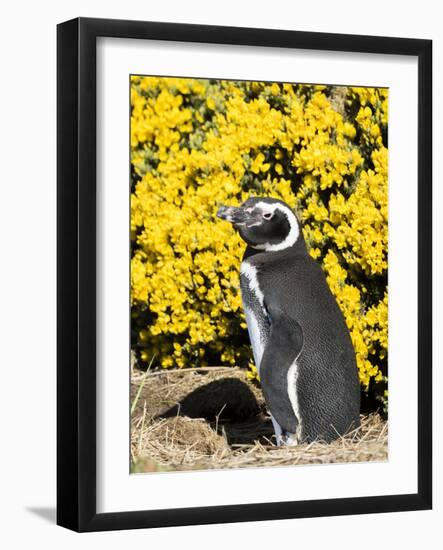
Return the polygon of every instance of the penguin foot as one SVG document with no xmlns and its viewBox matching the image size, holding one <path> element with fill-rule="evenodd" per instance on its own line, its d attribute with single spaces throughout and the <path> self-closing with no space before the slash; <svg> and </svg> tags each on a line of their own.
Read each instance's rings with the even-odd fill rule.
<svg viewBox="0 0 443 550">
<path fill-rule="evenodd" d="M 298 439 L 296 435 L 297 434 L 287 433 L 283 433 L 285 434 L 278 435 L 277 438 L 277 445 L 280 446 L 294 446 L 299 444 Z"/>
</svg>

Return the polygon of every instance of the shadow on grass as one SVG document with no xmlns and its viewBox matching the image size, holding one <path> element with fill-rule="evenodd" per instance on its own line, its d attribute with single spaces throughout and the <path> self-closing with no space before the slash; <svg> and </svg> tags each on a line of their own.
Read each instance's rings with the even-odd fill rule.
<svg viewBox="0 0 443 550">
<path fill-rule="evenodd" d="M 265 410 L 259 404 L 254 394 L 246 383 L 234 378 L 226 378 L 213 381 L 194 390 L 175 405 L 156 417 L 156 419 L 182 416 L 205 419 L 218 433 L 224 433 L 229 444 L 253 444 L 256 440 L 266 439 L 270 440 L 274 433 L 271 421 L 265 414 Z"/>
</svg>

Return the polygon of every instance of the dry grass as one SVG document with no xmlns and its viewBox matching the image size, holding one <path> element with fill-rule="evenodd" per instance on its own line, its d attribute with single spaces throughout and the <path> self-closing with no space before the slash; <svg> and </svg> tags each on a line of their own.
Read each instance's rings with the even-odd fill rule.
<svg viewBox="0 0 443 550">
<path fill-rule="evenodd" d="M 142 373 L 134 369 L 132 376 L 132 431 L 131 452 L 133 472 L 143 472 L 198 469 L 214 469 L 279 466 L 349 462 L 387 461 L 388 434 L 387 425 L 376 413 L 362 418 L 361 427 L 330 444 L 318 442 L 290 447 L 277 447 L 273 442 L 273 432 L 260 389 L 249 381 L 242 369 L 224 368 L 212 368 L 205 370 L 193 369 Z"/>
</svg>

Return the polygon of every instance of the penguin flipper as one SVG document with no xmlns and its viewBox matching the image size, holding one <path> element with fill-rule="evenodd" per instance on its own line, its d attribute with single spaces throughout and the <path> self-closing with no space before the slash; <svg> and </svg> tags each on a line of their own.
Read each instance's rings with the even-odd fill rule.
<svg viewBox="0 0 443 550">
<path fill-rule="evenodd" d="M 297 415 L 295 382 L 292 375 L 303 346 L 303 332 L 299 323 L 277 307 L 267 308 L 271 325 L 270 334 L 265 347 L 260 365 L 260 376 L 262 388 L 266 403 L 273 417 L 278 423 L 284 433 L 295 434 L 300 423 L 300 419 Z"/>
</svg>

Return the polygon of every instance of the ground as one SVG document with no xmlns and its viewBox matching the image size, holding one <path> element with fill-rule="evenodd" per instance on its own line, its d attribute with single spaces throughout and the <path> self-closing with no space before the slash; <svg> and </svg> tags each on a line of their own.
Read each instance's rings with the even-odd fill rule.
<svg viewBox="0 0 443 550">
<path fill-rule="evenodd" d="M 151 371 L 143 372 L 134 368 L 131 377 L 131 471 L 135 473 L 158 471 L 280 466 L 348 462 L 387 461 L 388 433 L 387 425 L 377 413 L 361 417 L 361 428 L 330 444 L 319 442 L 288 447 L 276 447 L 272 425 L 265 406 L 263 396 L 258 384 L 249 380 L 244 370 L 230 367 L 212 367 L 205 369 L 191 369 Z"/>
</svg>

